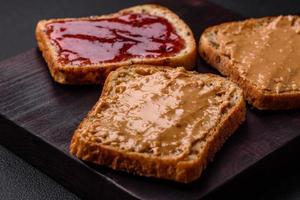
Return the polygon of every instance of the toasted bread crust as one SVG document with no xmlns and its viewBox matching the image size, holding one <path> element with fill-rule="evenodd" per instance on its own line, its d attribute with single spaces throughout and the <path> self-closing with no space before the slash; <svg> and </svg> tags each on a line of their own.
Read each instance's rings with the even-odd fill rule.
<svg viewBox="0 0 300 200">
<path fill-rule="evenodd" d="M 219 53 L 214 47 L 209 40 L 207 36 L 208 33 L 212 33 L 216 30 L 223 29 L 221 28 L 230 24 L 239 23 L 241 22 L 229 22 L 207 28 L 200 37 L 198 50 L 202 58 L 209 64 L 218 70 L 222 75 L 227 76 L 234 82 L 238 84 L 242 88 L 244 92 L 245 99 L 251 104 L 255 107 L 261 110 L 270 110 L 289 109 L 300 108 L 300 92 L 292 91 L 294 92 L 285 92 L 278 94 L 268 91 L 264 91 L 260 89 L 253 83 L 248 80 L 242 78 L 239 74 L 234 68 L 233 64 L 229 58 Z M 258 24 L 271 20 L 276 17 L 263 17 L 265 18 L 254 19 L 250 19 L 243 22 L 249 25 Z"/>
<path fill-rule="evenodd" d="M 130 172 L 139 175 L 167 179 L 177 181 L 177 182 L 188 183 L 199 178 L 209 161 L 212 161 L 215 154 L 218 151 L 229 136 L 234 133 L 239 126 L 245 119 L 246 107 L 242 96 L 241 94 L 235 105 L 226 115 L 222 117 L 220 123 L 214 129 L 210 131 L 203 145 L 203 149 L 198 154 L 197 159 L 185 161 L 180 161 L 170 158 L 162 158 L 135 152 L 130 152 L 119 149 L 118 150 L 100 144 L 95 142 L 91 142 L 82 137 L 82 134 L 86 128 L 85 126 L 89 116 L 93 114 L 99 105 L 100 100 L 97 103 L 89 113 L 87 117 L 83 120 L 75 132 L 70 145 L 70 152 L 74 155 L 83 160 L 110 167 L 114 169 Z M 109 75 L 106 81 L 100 99 L 108 95 L 111 81 L 113 81 L 114 74 L 118 73 L 119 70 L 123 70 L 125 68 L 120 68 Z M 155 67 L 161 70 L 169 70 L 169 67 Z M 150 66 L 138 66 L 142 68 Z M 210 75 L 215 77 L 215 75 Z"/>
<path fill-rule="evenodd" d="M 122 10 L 116 13 L 107 15 L 86 17 L 77 19 L 98 19 L 110 17 L 116 17 L 124 13 L 146 13 L 166 18 L 171 24 L 173 24 L 179 35 L 185 42 L 185 48 L 177 54 L 169 57 L 153 58 L 134 58 L 123 61 L 111 63 L 102 63 L 93 65 L 75 66 L 61 64 L 57 61 L 55 48 L 51 45 L 50 41 L 45 32 L 45 26 L 47 23 L 62 20 L 76 19 L 72 18 L 43 20 L 38 22 L 35 32 L 38 45 L 48 65 L 51 75 L 54 79 L 56 81 L 63 84 L 96 84 L 103 83 L 108 74 L 119 67 L 135 64 L 140 64 L 163 65 L 176 67 L 177 66 L 184 66 L 186 69 L 191 70 L 195 63 L 196 55 L 196 43 L 191 30 L 175 13 L 164 7 L 152 4 L 146 4 L 148 5 L 137 6 Z"/>
</svg>

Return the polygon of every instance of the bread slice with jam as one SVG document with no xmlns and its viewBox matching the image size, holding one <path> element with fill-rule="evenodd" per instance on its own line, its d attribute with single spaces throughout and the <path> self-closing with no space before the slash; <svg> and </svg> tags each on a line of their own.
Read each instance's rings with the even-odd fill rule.
<svg viewBox="0 0 300 200">
<path fill-rule="evenodd" d="M 195 62 L 196 54 L 196 46 L 192 31 L 179 17 L 167 8 L 157 5 L 149 4 L 128 8 L 112 14 L 79 18 L 70 18 L 43 20 L 39 21 L 36 28 L 36 37 L 38 45 L 48 65 L 51 74 L 55 81 L 64 84 L 96 84 L 103 83 L 108 74 L 119 67 L 135 64 L 167 65 L 172 67 L 183 66 L 187 69 L 191 69 Z"/>
</svg>

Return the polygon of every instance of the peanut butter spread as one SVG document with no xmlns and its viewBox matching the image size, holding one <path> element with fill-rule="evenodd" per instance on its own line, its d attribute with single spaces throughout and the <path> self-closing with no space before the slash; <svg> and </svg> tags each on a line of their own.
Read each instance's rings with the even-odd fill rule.
<svg viewBox="0 0 300 200">
<path fill-rule="evenodd" d="M 118 79 L 111 89 L 109 94 L 102 97 L 95 113 L 89 120 L 90 124 L 88 131 L 89 135 L 97 142 L 124 150 L 163 156 L 184 156 L 190 159 L 190 155 L 194 153 L 194 148 L 197 142 L 203 142 L 210 131 L 217 126 L 222 117 L 234 104 L 236 100 L 236 87 L 231 83 L 220 78 L 197 73 L 187 72 L 183 68 L 173 69 L 168 71 L 154 70 L 142 70 L 138 70 L 124 73 L 119 75 Z"/>
<path fill-rule="evenodd" d="M 249 21 L 229 24 L 223 29 L 223 27 L 217 34 L 217 41 L 219 41 L 219 49 L 223 55 L 228 56 L 234 64 L 241 76 L 251 81 L 259 88 L 266 91 L 280 93 L 300 90 L 300 18 L 293 16 L 280 16 L 278 17 L 269 19 Z"/>
</svg>

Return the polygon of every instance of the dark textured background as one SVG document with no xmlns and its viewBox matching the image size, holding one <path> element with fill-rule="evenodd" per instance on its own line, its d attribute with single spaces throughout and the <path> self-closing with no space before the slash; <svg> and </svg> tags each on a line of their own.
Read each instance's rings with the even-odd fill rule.
<svg viewBox="0 0 300 200">
<path fill-rule="evenodd" d="M 70 16 L 75 17 L 93 15 L 112 12 L 122 8 L 142 3 L 147 1 L 136 1 L 112 0 L 108 1 L 92 0 L 87 1 L 69 0 L 58 0 L 48 1 L 34 0 L 28 1 L 16 0 L 2 1 L 0 8 L 0 43 L 1 47 L 0 56 L 0 60 L 4 59 L 22 52 L 36 45 L 33 32 L 37 21 L 42 18 L 63 17 Z M 236 192 L 246 198 L 251 194 L 252 198 L 254 192 L 256 199 L 300 199 L 300 164 L 297 163 L 300 151 L 300 140 L 291 145 L 279 151 L 270 157 L 259 163 L 242 176 L 238 178 L 209 197 L 215 199 L 227 197 L 234 197 Z M 69 192 L 50 178 L 38 171 L 0 145 L 0 199 L 78 199 L 76 196 Z M 290 0 L 282 1 L 267 0 L 263 1 L 241 1 L 229 0 L 225 1 L 219 0 L 209 0 L 215 3 L 248 17 L 256 17 L 269 15 L 286 14 L 295 14 L 300 13 L 300 1 L 294 1 Z"/>
</svg>

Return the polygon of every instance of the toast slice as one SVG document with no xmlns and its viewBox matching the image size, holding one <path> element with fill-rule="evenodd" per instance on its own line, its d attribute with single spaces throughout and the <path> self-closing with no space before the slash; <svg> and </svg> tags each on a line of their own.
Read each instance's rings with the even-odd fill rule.
<svg viewBox="0 0 300 200">
<path fill-rule="evenodd" d="M 259 109 L 271 109 L 269 110 L 300 108 L 300 18 L 297 16 L 280 16 L 276 17 L 268 17 L 235 22 L 230 22 L 207 28 L 201 36 L 199 44 L 199 51 L 202 58 L 208 63 L 235 82 L 243 89 L 245 97 L 250 104 Z"/>
<path fill-rule="evenodd" d="M 100 99 L 81 123 L 73 136 L 69 151 L 80 159 L 109 167 L 113 169 L 125 171 L 139 175 L 167 179 L 187 183 L 199 178 L 203 170 L 228 137 L 235 131 L 244 120 L 246 111 L 241 89 L 233 83 L 219 76 L 188 71 L 181 67 L 177 68 L 172 68 L 164 66 L 145 66 L 138 65 L 129 67 L 122 67 L 110 73 L 105 83 Z"/>
<path fill-rule="evenodd" d="M 35 33 L 38 45 L 48 65 L 51 74 L 55 81 L 64 84 L 96 84 L 103 83 L 109 72 L 114 70 L 119 67 L 135 64 L 143 64 L 177 66 L 183 66 L 187 69 L 191 69 L 195 62 L 196 56 L 196 44 L 191 30 L 177 15 L 168 9 L 159 5 L 147 4 L 128 8 L 112 14 L 79 18 L 71 18 L 42 20 L 38 22 Z"/>
</svg>

